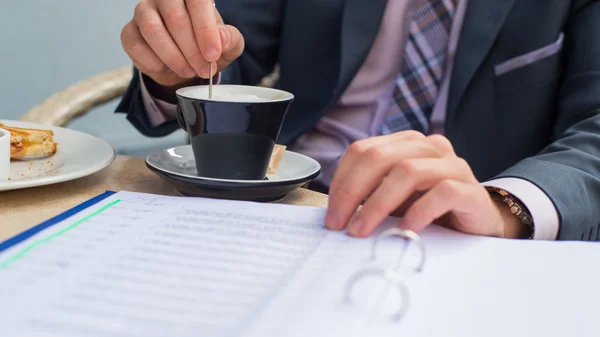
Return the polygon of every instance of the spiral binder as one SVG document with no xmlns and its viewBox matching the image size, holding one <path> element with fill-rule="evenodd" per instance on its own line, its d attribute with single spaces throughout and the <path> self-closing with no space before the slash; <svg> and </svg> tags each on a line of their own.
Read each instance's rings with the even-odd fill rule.
<svg viewBox="0 0 600 337">
<path fill-rule="evenodd" d="M 418 264 L 415 268 L 415 271 L 422 272 L 426 259 L 426 249 L 420 237 L 415 233 L 409 230 L 405 230 L 397 228 L 392 228 L 381 232 L 374 240 L 371 249 L 371 254 L 370 258 L 373 262 L 377 260 L 376 252 L 378 243 L 383 239 L 393 236 L 398 236 L 409 241 L 404 250 L 398 259 L 395 266 L 384 268 L 380 266 L 374 265 L 365 266 L 357 271 L 349 278 L 344 287 L 344 299 L 347 304 L 351 303 L 351 295 L 352 289 L 357 282 L 365 277 L 376 276 L 381 277 L 395 286 L 396 290 L 400 293 L 401 301 L 401 305 L 397 312 L 391 318 L 395 320 L 401 320 L 408 309 L 409 305 L 409 292 L 398 269 L 402 266 L 402 261 L 407 251 L 410 247 L 411 242 L 417 244 L 420 249 L 420 260 Z"/>
</svg>

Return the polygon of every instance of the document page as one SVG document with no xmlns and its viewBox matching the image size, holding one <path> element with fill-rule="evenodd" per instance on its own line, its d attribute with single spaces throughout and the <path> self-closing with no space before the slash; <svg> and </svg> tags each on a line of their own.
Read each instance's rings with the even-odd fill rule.
<svg viewBox="0 0 600 337">
<path fill-rule="evenodd" d="M 11 336 L 237 336 L 246 331 L 280 291 L 308 261 L 325 260 L 339 242 L 352 241 L 358 246 L 348 252 L 339 252 L 341 260 L 352 266 L 362 265 L 361 259 L 368 258 L 368 241 L 352 240 L 342 233 L 326 231 L 323 224 L 324 209 L 161 196 L 124 192 L 119 192 L 98 204 L 46 230 L 0 254 L 0 326 Z"/>
<path fill-rule="evenodd" d="M 201 336 L 220 337 L 273 337 L 456 336 L 597 336 L 597 315 L 600 310 L 600 244 L 593 243 L 510 240 L 470 236 L 432 225 L 419 234 L 425 247 L 424 255 L 417 244 L 398 238 L 382 239 L 373 247 L 374 238 L 358 239 L 323 228 L 324 209 L 257 203 L 178 197 L 168 197 L 128 192 L 120 192 L 0 253 L 0 325 L 2 336 L 21 337 L 93 337 Z M 371 274 L 358 280 L 347 294 L 345 288 L 352 276 L 365 268 L 381 268 L 386 274 Z M 392 317 L 403 305 L 408 309 L 400 321 Z M 390 217 L 381 229 L 392 227 L 397 223 Z M 405 287 L 406 293 L 399 292 L 398 283 Z M 424 262 L 422 271 L 417 269 L 422 257 Z"/>
</svg>

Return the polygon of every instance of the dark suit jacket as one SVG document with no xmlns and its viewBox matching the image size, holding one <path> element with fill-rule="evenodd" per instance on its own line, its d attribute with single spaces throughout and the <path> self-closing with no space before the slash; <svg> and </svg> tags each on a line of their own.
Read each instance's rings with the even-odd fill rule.
<svg viewBox="0 0 600 337">
<path fill-rule="evenodd" d="M 600 240 L 600 1 L 578 0 L 470 0 L 460 39 L 450 86 L 445 133 L 453 144 L 458 155 L 467 159 L 480 182 L 496 177 L 515 177 L 527 180 L 538 186 L 550 197 L 559 213 L 560 223 L 559 240 Z M 246 51 L 222 75 L 223 83 L 255 84 L 279 63 L 281 77 L 277 86 L 297 96 L 280 134 L 279 143 L 288 144 L 315 125 L 343 93 L 363 62 L 377 33 L 387 0 L 220 0 L 218 7 L 225 21 L 239 28 L 246 40 Z M 166 135 L 178 128 L 175 122 L 156 128 L 150 127 L 141 100 L 138 77 L 134 76 L 130 86 L 117 110 L 128 113 L 128 119 L 145 135 L 155 137 Z M 496 65 L 552 44 L 564 32 L 564 44 L 561 50 L 549 56 L 498 76 L 494 70 Z"/>
</svg>

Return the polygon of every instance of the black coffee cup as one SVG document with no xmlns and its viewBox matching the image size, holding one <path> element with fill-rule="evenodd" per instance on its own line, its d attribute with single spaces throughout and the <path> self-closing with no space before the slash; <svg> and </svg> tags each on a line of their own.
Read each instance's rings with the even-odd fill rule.
<svg viewBox="0 0 600 337">
<path fill-rule="evenodd" d="M 213 97 L 209 99 L 209 87 L 204 85 L 181 88 L 176 93 L 178 101 L 177 118 L 181 127 L 188 133 L 194 156 L 198 176 L 202 177 L 235 180 L 260 180 L 265 179 L 271 155 L 288 110 L 294 98 L 293 94 L 280 90 L 262 87 L 237 85 L 221 85 L 213 85 Z"/>
</svg>

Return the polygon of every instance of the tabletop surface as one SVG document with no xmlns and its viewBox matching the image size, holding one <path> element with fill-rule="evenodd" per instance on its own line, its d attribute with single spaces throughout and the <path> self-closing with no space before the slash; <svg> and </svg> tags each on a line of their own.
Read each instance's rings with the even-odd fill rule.
<svg viewBox="0 0 600 337">
<path fill-rule="evenodd" d="M 108 190 L 117 191 L 123 190 L 174 196 L 179 195 L 174 188 L 147 169 L 142 158 L 122 156 L 117 156 L 114 162 L 107 168 L 93 175 L 68 182 L 32 188 L 0 192 L 0 242 L 16 235 L 81 203 Z M 322 194 L 305 189 L 298 189 L 277 203 L 307 206 L 327 207 L 327 196 Z"/>
</svg>

